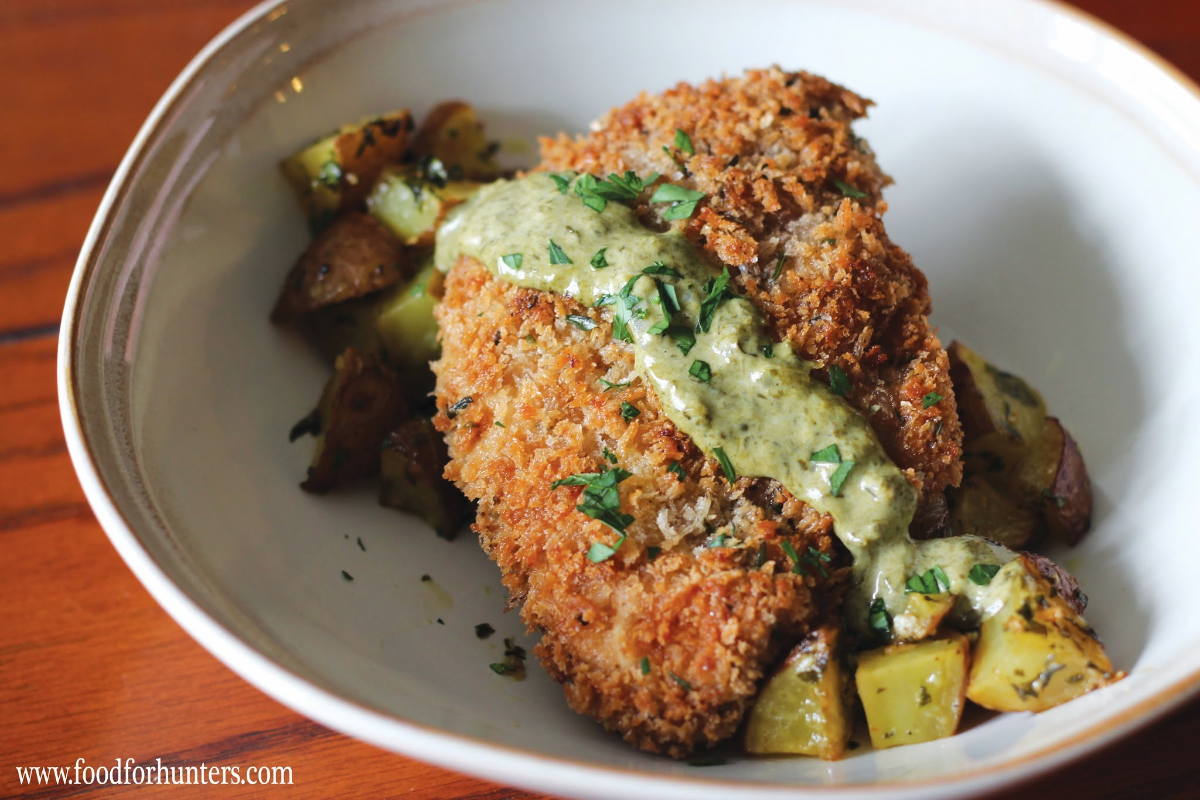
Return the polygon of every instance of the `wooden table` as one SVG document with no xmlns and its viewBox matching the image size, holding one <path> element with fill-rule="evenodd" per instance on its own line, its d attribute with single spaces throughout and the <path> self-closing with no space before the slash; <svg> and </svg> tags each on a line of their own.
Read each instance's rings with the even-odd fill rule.
<svg viewBox="0 0 1200 800">
<path fill-rule="evenodd" d="M 384 752 L 330 731 L 282 707 L 242 681 L 191 640 L 150 598 L 114 552 L 84 501 L 64 447 L 55 389 L 56 335 L 66 287 L 88 224 L 120 158 L 159 95 L 199 48 L 250 5 L 249 0 L 4 0 L 0 7 L 0 152 L 4 160 L 0 181 L 0 427 L 0 611 L 0 794 L 56 795 L 65 789 L 18 787 L 15 766 L 69 765 L 82 756 L 94 767 L 123 757 L 148 762 L 291 766 L 296 796 L 408 796 L 422 798 L 533 797 L 527 793 L 496 786 Z M 1200 700 L 1140 734 L 1012 796 L 1067 797 L 1200 796 Z M 1200 1 L 1088 0 L 1079 4 L 1146 43 L 1195 78 L 1200 78 Z M 230 797 L 255 794 L 247 787 L 191 790 Z M 144 788 L 119 790 L 147 797 L 182 791 Z"/>
</svg>

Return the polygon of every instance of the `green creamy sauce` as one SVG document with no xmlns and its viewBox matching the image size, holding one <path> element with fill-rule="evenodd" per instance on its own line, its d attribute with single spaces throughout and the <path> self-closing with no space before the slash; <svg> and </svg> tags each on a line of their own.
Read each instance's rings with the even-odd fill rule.
<svg viewBox="0 0 1200 800">
<path fill-rule="evenodd" d="M 979 613 L 986 603 L 985 592 L 966 578 L 971 565 L 1008 560 L 982 540 L 961 538 L 914 543 L 906 533 L 917 504 L 916 491 L 888 457 L 866 419 L 809 373 L 815 365 L 794 355 L 786 344 L 772 344 L 760 312 L 747 300 L 731 295 L 718 304 L 707 332 L 697 330 L 707 281 L 717 277 L 707 259 L 677 230 L 657 233 L 643 226 L 629 207 L 610 201 L 600 214 L 585 205 L 574 192 L 562 193 L 547 173 L 534 173 L 520 180 L 494 182 L 457 209 L 439 231 L 436 244 L 436 266 L 446 272 L 464 255 L 476 259 L 499 278 L 517 286 L 562 294 L 589 306 L 609 305 L 626 323 L 636 356 L 636 370 L 653 388 L 667 417 L 703 451 L 713 456 L 720 447 L 738 475 L 773 477 L 811 506 L 833 517 L 835 533 L 853 555 L 855 578 L 845 610 L 853 629 L 865 631 L 871 600 L 882 596 L 893 616 L 904 609 L 907 577 L 938 564 L 947 572 L 967 618 Z M 839 464 L 811 459 L 813 455 L 835 444 L 842 462 L 854 461 L 836 497 L 830 483 Z M 679 310 L 666 319 L 662 297 L 672 290 L 659 288 L 655 281 L 672 288 Z M 707 383 L 692 376 L 694 361 L 705 362 L 712 373 Z M 657 263 L 679 274 L 641 274 Z M 591 261 L 602 248 L 607 267 L 594 268 Z M 680 344 L 694 336 L 695 342 L 685 355 Z"/>
</svg>

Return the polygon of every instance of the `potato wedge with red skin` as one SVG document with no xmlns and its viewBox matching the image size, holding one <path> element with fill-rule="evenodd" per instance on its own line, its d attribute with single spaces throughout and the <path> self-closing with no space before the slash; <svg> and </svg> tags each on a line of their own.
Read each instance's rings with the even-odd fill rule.
<svg viewBox="0 0 1200 800">
<path fill-rule="evenodd" d="M 1063 445 L 1053 483 L 1043 509 L 1044 516 L 1051 533 L 1072 547 L 1078 543 L 1090 528 L 1093 501 L 1090 480 L 1083 459 L 1076 442 L 1055 417 L 1048 420 L 1061 429 Z"/>
<path fill-rule="evenodd" d="M 327 385 L 318 408 L 321 430 L 307 478 L 300 486 L 308 492 L 325 493 L 347 482 L 373 474 L 379 470 L 381 441 L 409 414 L 397 373 L 377 358 L 348 348 L 337 361 L 334 375 Z"/>
<path fill-rule="evenodd" d="M 443 539 L 452 539 L 467 518 L 471 505 L 457 488 L 442 476 L 450 457 L 442 435 L 435 429 L 431 420 L 423 417 L 414 417 L 403 422 L 384 439 L 381 460 L 380 504 L 414 513 L 427 521 Z"/>
<path fill-rule="evenodd" d="M 320 232 L 341 212 L 359 209 L 383 167 L 400 161 L 405 156 L 414 124 L 408 110 L 400 110 L 361 120 L 358 124 L 346 125 L 281 162 L 280 167 L 303 208 L 314 233 Z"/>
<path fill-rule="evenodd" d="M 365 213 L 350 212 L 341 216 L 320 233 L 300 257 L 288 275 L 281 294 L 271 314 L 271 320 L 278 323 L 290 321 L 316 309 L 366 295 L 392 285 L 411 275 L 413 269 L 410 256 L 384 225 Z"/>
<path fill-rule="evenodd" d="M 1023 547 L 1045 529 L 1072 546 L 1078 543 L 1090 526 L 1092 500 L 1090 482 L 1078 446 L 1056 418 L 1048 416 L 1041 396 L 1019 377 L 996 368 L 957 340 L 947 348 L 964 437 L 965 478 L 961 486 L 949 492 L 955 533 L 973 533 L 1001 541 L 1011 547 Z M 989 520 L 984 512 L 987 505 L 1000 510 L 1002 519 Z M 1040 520 L 1034 528 L 1025 524 L 1026 515 Z"/>
<path fill-rule="evenodd" d="M 473 109 L 469 104 L 459 101 L 447 101 L 436 106 L 425 119 L 413 138 L 411 153 L 419 158 L 437 158 L 443 163 L 451 178 L 467 178 L 473 180 L 489 180 L 499 176 L 499 169 L 493 159 L 497 146 L 487 139 Z"/>
</svg>

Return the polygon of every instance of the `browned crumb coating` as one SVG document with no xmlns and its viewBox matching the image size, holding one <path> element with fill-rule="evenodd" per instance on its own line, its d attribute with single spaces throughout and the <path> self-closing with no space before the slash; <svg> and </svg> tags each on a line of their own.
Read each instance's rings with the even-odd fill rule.
<svg viewBox="0 0 1200 800">
<path fill-rule="evenodd" d="M 740 478 L 733 484 L 666 419 L 655 396 L 636 375 L 631 346 L 612 340 L 611 315 L 567 298 L 515 287 L 495 279 L 477 263 L 464 259 L 450 272 L 437 314 L 444 350 L 437 372 L 437 427 L 445 433 L 451 457 L 446 475 L 479 505 L 475 528 L 528 627 L 544 634 L 537 653 L 576 710 L 592 716 L 640 748 L 679 757 L 733 735 L 772 662 L 838 601 L 848 565 L 835 546 L 829 518 L 816 513 L 770 480 Z M 848 125 L 865 111 L 866 101 L 818 77 L 771 70 L 642 98 L 608 115 L 587 138 L 543 141 L 544 167 L 594 172 L 661 171 L 669 181 L 710 195 L 685 230 L 718 263 L 729 263 L 738 287 L 767 317 L 775 335 L 821 365 L 840 364 L 855 386 L 848 399 L 870 419 L 888 451 L 926 497 L 959 480 L 959 433 L 945 354 L 924 319 L 929 303 L 924 278 L 882 230 L 879 192 L 886 180 Z M 582 487 L 550 488 L 554 480 L 615 465 L 633 474 L 620 485 L 621 511 L 633 516 L 626 541 L 609 560 L 594 564 L 586 557 L 592 542 L 616 543 L 614 531 L 576 510 Z M 811 547 L 835 559 L 795 566 L 783 543 L 802 556 Z M 674 151 L 675 128 L 688 132 L 697 154 Z M 646 194 L 638 210 L 645 223 L 664 227 Z M 869 195 L 858 202 L 842 198 L 834 177 Z M 566 321 L 569 314 L 587 315 L 597 324 L 588 332 Z M 924 410 L 921 399 L 932 391 L 946 399 Z M 779 281 L 771 280 L 780 252 L 787 256 Z M 667 469 L 678 461 L 687 473 L 683 480 Z M 621 411 L 625 402 L 641 412 L 629 420 Z M 663 145 L 687 168 L 686 176 L 673 164 Z"/>
</svg>

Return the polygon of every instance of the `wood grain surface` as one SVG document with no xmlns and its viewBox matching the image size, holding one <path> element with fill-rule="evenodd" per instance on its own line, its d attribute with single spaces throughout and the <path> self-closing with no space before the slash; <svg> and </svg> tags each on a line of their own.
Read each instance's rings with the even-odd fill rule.
<svg viewBox="0 0 1200 800">
<path fill-rule="evenodd" d="M 69 462 L 60 425 L 55 388 L 56 335 L 69 277 L 90 220 L 114 169 L 152 105 L 195 52 L 252 4 L 246 0 L 3 0 L 0 6 L 0 149 L 6 160 L 0 181 L 0 402 L 0 628 L 0 796 L 128 795 L 241 797 L 282 794 L 305 797 L 527 798 L 535 795 L 486 783 L 381 751 L 331 731 L 282 707 L 242 681 L 189 638 L 153 601 L 120 560 L 91 514 Z M 1008 795 L 1014 797 L 1200 797 L 1200 702 L 1195 702 L 1120 744 Z M 111 764 L 117 757 L 152 763 L 291 766 L 294 784 L 282 790 L 247 787 L 21 787 L 16 766 L 73 765 L 80 756 L 93 766 Z M 1195 0 L 1090 0 L 1077 4 L 1150 46 L 1194 78 L 1200 79 L 1200 3 Z"/>
</svg>

